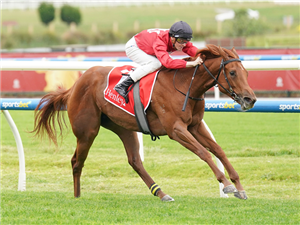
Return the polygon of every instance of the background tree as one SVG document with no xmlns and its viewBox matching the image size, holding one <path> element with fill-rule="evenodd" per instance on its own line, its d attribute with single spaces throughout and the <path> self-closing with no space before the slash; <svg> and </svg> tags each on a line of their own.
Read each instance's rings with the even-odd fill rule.
<svg viewBox="0 0 300 225">
<path fill-rule="evenodd" d="M 260 34 L 260 35 L 266 33 L 269 29 L 267 25 L 260 19 L 257 19 L 249 18 L 249 15 L 247 9 L 238 9 L 236 10 L 235 11 L 235 16 L 234 18 L 231 22 L 230 28 L 227 32 L 229 33 L 226 35 L 233 37 L 241 37 L 241 36 L 245 37 Z"/>
<path fill-rule="evenodd" d="M 48 26 L 50 22 L 54 20 L 55 16 L 55 10 L 54 6 L 50 3 L 42 2 L 38 8 L 38 10 L 39 16 L 43 24 L 46 24 L 44 25 Z"/>
<path fill-rule="evenodd" d="M 81 14 L 79 8 L 73 7 L 69 5 L 66 5 L 62 6 L 60 14 L 61 20 L 69 25 L 73 22 L 77 25 L 81 22 Z"/>
</svg>

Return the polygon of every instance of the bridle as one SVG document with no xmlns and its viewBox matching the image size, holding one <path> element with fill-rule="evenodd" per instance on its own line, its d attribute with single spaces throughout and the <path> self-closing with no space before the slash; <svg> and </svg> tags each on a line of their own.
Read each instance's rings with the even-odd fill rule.
<svg viewBox="0 0 300 225">
<path fill-rule="evenodd" d="M 214 86 L 217 84 L 222 87 L 225 91 L 231 95 L 234 101 L 238 101 L 240 99 L 237 94 L 233 91 L 232 87 L 229 82 L 227 76 L 225 72 L 225 65 L 229 64 L 231 62 L 238 61 L 236 62 L 241 62 L 241 60 L 236 58 L 235 58 L 224 61 L 222 59 L 218 73 L 216 77 L 209 71 L 204 62 L 202 64 L 205 69 L 208 73 L 214 80 Z M 201 98 L 190 97 L 189 94 L 191 87 L 193 81 L 197 70 L 199 66 L 200 65 L 197 65 L 194 71 L 192 78 L 187 94 L 185 94 L 179 90 L 175 87 L 175 77 L 178 70 L 178 68 L 175 72 L 173 79 L 173 84 L 175 89 L 182 94 L 186 96 L 182 110 L 184 112 L 187 104 L 188 97 L 189 99 L 200 101 L 205 99 Z M 218 80 L 222 70 L 227 83 L 229 87 L 229 90 L 224 87 Z"/>
<path fill-rule="evenodd" d="M 204 61 L 203 64 L 203 66 L 208 73 L 214 80 L 214 85 L 218 84 L 220 86 L 228 93 L 232 96 L 233 100 L 235 101 L 239 100 L 239 98 L 235 92 L 233 91 L 232 87 L 229 82 L 227 76 L 225 72 L 225 65 L 229 64 L 231 62 L 238 61 L 236 62 L 241 62 L 241 60 L 236 58 L 235 58 L 224 61 L 222 59 L 218 73 L 217 77 L 213 76 L 213 75 L 208 69 L 205 65 Z M 226 81 L 229 87 L 229 90 L 224 87 L 218 80 L 222 70 Z"/>
</svg>

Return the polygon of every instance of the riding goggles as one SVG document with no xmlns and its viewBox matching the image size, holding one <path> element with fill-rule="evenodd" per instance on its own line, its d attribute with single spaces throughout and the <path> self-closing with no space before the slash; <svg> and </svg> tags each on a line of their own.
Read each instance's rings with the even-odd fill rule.
<svg viewBox="0 0 300 225">
<path fill-rule="evenodd" d="M 190 40 L 191 39 L 177 38 L 176 37 L 176 41 L 180 44 L 187 44 Z"/>
</svg>

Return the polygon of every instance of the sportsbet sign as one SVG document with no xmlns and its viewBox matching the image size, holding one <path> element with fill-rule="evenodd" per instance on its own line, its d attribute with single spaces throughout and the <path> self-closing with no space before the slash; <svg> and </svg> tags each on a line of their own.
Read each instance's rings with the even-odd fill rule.
<svg viewBox="0 0 300 225">
<path fill-rule="evenodd" d="M 284 100 L 277 99 L 273 100 L 265 99 L 262 100 L 258 99 L 253 108 L 247 111 L 248 112 L 273 112 L 294 113 L 300 113 L 300 99 L 294 98 L 296 99 L 290 98 L 292 99 Z M 238 103 L 237 103 L 232 100 L 206 100 L 205 103 L 205 110 L 208 111 L 229 111 L 234 112 L 243 111 Z"/>
<path fill-rule="evenodd" d="M 40 100 L 41 99 L 15 99 L 5 98 L 1 98 L 0 101 L 1 105 L 1 110 L 34 110 L 38 104 Z"/>
<path fill-rule="evenodd" d="M 24 103 L 21 101 L 17 102 L 18 101 L 14 102 L 3 102 L 2 104 L 2 108 L 6 109 L 9 108 L 18 108 L 22 109 L 21 108 L 25 109 L 29 107 L 28 105 L 31 104 L 31 101 L 30 101 L 26 103 L 24 101 Z"/>
<path fill-rule="evenodd" d="M 233 103 L 229 103 L 226 101 L 225 103 L 221 102 L 217 103 L 206 103 L 205 106 L 205 110 L 216 109 L 235 109 L 235 106 L 239 104 L 234 102 Z"/>
<path fill-rule="evenodd" d="M 258 99 L 253 108 L 246 112 L 266 112 L 289 113 L 300 113 L 300 98 L 292 98 L 290 99 L 286 100 L 274 99 L 276 100 L 262 99 L 263 100 Z M 0 110 L 35 110 L 40 100 L 41 99 L 20 99 L 4 98 L 0 98 Z M 234 112 L 238 112 L 243 111 L 239 104 L 230 99 L 223 100 L 221 99 L 217 100 L 213 99 L 205 99 L 205 111 L 215 111 Z"/>
</svg>

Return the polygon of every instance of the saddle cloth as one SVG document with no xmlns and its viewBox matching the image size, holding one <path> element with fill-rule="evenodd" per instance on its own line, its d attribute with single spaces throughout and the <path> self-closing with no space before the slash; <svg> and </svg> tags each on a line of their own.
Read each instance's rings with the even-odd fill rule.
<svg viewBox="0 0 300 225">
<path fill-rule="evenodd" d="M 132 71 L 133 67 L 128 65 L 120 67 L 115 67 L 109 72 L 107 81 L 107 85 L 104 91 L 104 97 L 107 101 L 126 112 L 134 116 L 135 116 L 134 110 L 134 106 L 133 89 L 131 85 L 129 88 L 129 92 L 128 96 L 130 102 L 126 103 L 124 98 L 117 93 L 114 89 L 115 85 L 119 82 L 122 77 L 122 74 L 128 75 Z M 155 81 L 159 70 L 149 74 L 141 79 L 139 83 L 140 89 L 140 98 L 142 103 L 145 107 L 145 111 L 149 106 Z"/>
</svg>

